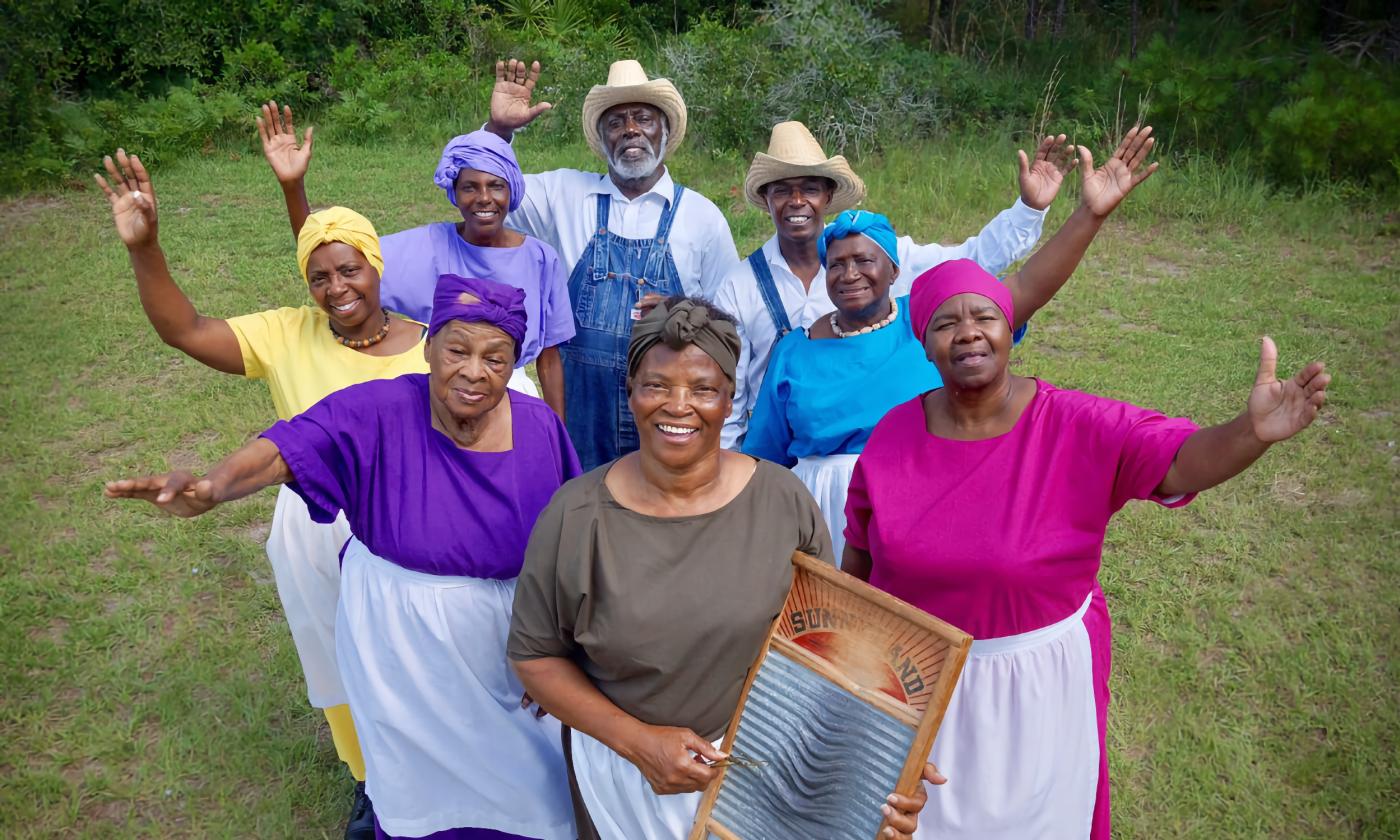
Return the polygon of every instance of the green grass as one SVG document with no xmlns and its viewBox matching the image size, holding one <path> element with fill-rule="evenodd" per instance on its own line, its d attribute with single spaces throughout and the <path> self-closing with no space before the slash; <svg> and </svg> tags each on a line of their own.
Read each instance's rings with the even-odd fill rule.
<svg viewBox="0 0 1400 840">
<path fill-rule="evenodd" d="M 1241 409 L 1255 369 L 1258 335 L 1273 334 L 1288 370 L 1321 357 L 1336 375 L 1327 413 L 1298 440 L 1280 446 L 1246 475 L 1178 512 L 1130 505 L 1110 527 L 1103 577 L 1117 629 L 1110 735 L 1117 833 L 1123 837 L 1392 837 L 1400 835 L 1398 596 L 1400 387 L 1396 219 L 1323 193 L 1284 197 L 1227 170 L 1203 161 L 1157 174 L 1105 229 L 1073 283 L 1037 318 L 1016 362 L 1021 373 L 1217 423 Z M 264 386 L 211 372 L 161 344 L 145 320 L 104 199 L 91 187 L 0 204 L 5 329 L 0 334 L 0 464 L 0 828 L 5 836 L 338 836 L 349 787 L 319 713 L 309 707 L 262 547 L 274 499 L 270 492 L 187 522 L 100 497 L 103 479 L 178 466 L 204 467 L 263 428 L 274 416 Z M 161 234 L 177 278 L 205 313 L 228 316 L 305 299 L 276 185 L 250 146 L 177 162 L 153 173 L 162 208 Z M 1001 138 L 973 137 L 860 163 L 875 208 L 920 240 L 958 241 L 1013 198 L 1012 143 Z M 454 215 L 430 179 L 437 146 L 339 146 L 322 136 L 310 182 L 313 203 L 354 206 L 386 232 Z M 689 154 L 673 168 L 728 212 L 743 254 L 767 236 L 767 220 L 741 200 L 742 160 Z M 543 151 L 523 137 L 521 151 L 529 168 L 592 164 L 582 146 Z M 1052 212 L 1052 229 L 1075 200 L 1067 194 Z"/>
</svg>

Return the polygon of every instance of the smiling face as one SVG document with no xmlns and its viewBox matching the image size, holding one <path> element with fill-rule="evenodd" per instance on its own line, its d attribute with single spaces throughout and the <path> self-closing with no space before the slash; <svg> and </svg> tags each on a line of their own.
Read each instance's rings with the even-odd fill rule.
<svg viewBox="0 0 1400 840">
<path fill-rule="evenodd" d="M 495 241 L 502 234 L 511 199 L 508 183 L 500 176 L 477 170 L 464 168 L 459 172 L 455 184 L 455 200 L 464 221 L 463 235 L 467 240 L 476 244 L 484 244 Z"/>
<path fill-rule="evenodd" d="M 780 239 L 803 244 L 814 241 L 823 231 L 823 217 L 835 190 L 835 183 L 829 179 L 821 177 L 795 177 L 765 184 L 761 189 L 776 230 Z"/>
<path fill-rule="evenodd" d="M 972 292 L 952 296 L 942 303 L 931 318 L 923 342 L 927 356 L 939 370 L 945 383 L 963 389 L 980 389 L 995 382 L 1007 373 L 1013 336 L 1009 325 L 999 307 L 987 297 Z"/>
<path fill-rule="evenodd" d="M 882 310 L 888 298 L 890 287 L 900 271 L 879 246 L 863 235 L 852 235 L 831 242 L 827 250 L 826 278 L 828 294 L 840 313 L 849 321 L 864 321 Z"/>
<path fill-rule="evenodd" d="M 515 359 L 515 344 L 510 335 L 494 325 L 453 320 L 442 327 L 425 346 L 425 354 L 430 367 L 430 394 L 436 416 L 444 413 L 459 423 L 477 419 L 494 408 L 504 396 Z"/>
<path fill-rule="evenodd" d="M 598 123 L 610 170 L 625 180 L 635 180 L 648 177 L 654 173 L 663 160 L 667 131 L 665 118 L 659 109 L 642 103 L 627 103 L 606 109 Z"/>
<path fill-rule="evenodd" d="M 326 312 L 341 335 L 352 335 L 357 328 L 372 323 L 377 330 L 382 322 L 379 286 L 379 274 L 359 250 L 343 242 L 331 242 L 319 246 L 311 253 L 307 266 L 308 289 L 316 304 Z"/>
<path fill-rule="evenodd" d="M 721 428 L 732 407 L 733 386 L 716 361 L 697 346 L 689 345 L 678 351 L 658 343 L 648 351 L 629 380 L 629 406 L 635 417 L 642 454 L 673 468 L 682 468 L 719 449 Z"/>
</svg>

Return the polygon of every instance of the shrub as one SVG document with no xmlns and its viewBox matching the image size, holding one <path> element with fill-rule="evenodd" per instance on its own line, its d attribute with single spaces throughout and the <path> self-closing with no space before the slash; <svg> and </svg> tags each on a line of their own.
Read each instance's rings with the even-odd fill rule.
<svg viewBox="0 0 1400 840">
<path fill-rule="evenodd" d="M 1378 78 L 1364 73 L 1334 57 L 1326 54 L 1314 57 L 1303 74 L 1286 85 L 1285 101 L 1268 110 L 1258 127 L 1263 156 L 1279 180 L 1309 180 L 1351 178 L 1365 182 L 1400 180 L 1400 99 Z"/>
<path fill-rule="evenodd" d="M 731 29 L 708 16 L 682 36 L 668 42 L 661 50 L 660 71 L 673 80 L 684 97 L 691 117 L 689 133 L 698 143 L 714 148 L 747 151 L 754 147 L 775 121 L 764 92 L 770 89 L 777 74 L 778 52 L 771 45 L 771 32 L 766 28 Z"/>
<path fill-rule="evenodd" d="M 1263 39 L 1250 44 L 1228 43 L 1229 49 L 1202 55 L 1158 35 L 1135 60 L 1118 62 L 1127 94 L 1151 98 L 1154 122 L 1179 151 L 1191 149 L 1226 155 L 1245 153 L 1265 163 L 1270 179 L 1285 182 L 1341 178 L 1397 183 L 1395 162 L 1400 156 L 1400 75 L 1394 66 L 1375 61 L 1345 61 L 1322 50 L 1302 54 L 1275 40 Z"/>
</svg>

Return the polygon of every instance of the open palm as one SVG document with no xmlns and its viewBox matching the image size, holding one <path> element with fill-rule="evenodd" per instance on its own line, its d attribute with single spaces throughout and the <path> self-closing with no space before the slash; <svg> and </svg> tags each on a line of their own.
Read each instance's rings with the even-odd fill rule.
<svg viewBox="0 0 1400 840">
<path fill-rule="evenodd" d="M 313 128 L 307 127 L 303 143 L 298 144 L 293 123 L 293 114 L 290 106 L 284 106 L 280 113 L 276 101 L 271 101 L 261 106 L 261 114 L 256 120 L 264 155 L 279 181 L 284 183 L 299 181 L 305 177 L 311 157 Z"/>
<path fill-rule="evenodd" d="M 540 63 L 536 61 L 529 65 L 512 57 L 508 62 L 500 61 L 496 63 L 496 82 L 493 88 L 490 103 L 490 121 L 493 126 L 510 131 L 519 130 L 553 106 L 547 102 L 532 104 L 533 92 L 540 74 Z"/>
<path fill-rule="evenodd" d="M 1142 167 L 1155 142 L 1151 136 L 1152 126 L 1139 127 L 1134 126 L 1125 136 L 1110 158 L 1098 169 L 1094 169 L 1092 153 L 1085 147 L 1080 145 L 1081 203 L 1097 216 L 1105 216 L 1112 212 L 1131 191 L 1154 173 L 1159 165 L 1155 162 Z"/>
<path fill-rule="evenodd" d="M 109 498 L 122 498 L 146 501 L 173 515 L 185 518 L 197 517 L 218 505 L 214 497 L 212 483 L 208 479 L 196 477 L 189 472 L 177 471 L 171 473 L 106 482 L 103 493 Z"/>
<path fill-rule="evenodd" d="M 115 161 L 112 156 L 104 156 L 103 163 L 111 182 L 98 173 L 93 176 L 111 204 L 116 229 L 124 244 L 132 248 L 154 243 L 157 239 L 157 201 L 148 173 L 137 156 L 128 156 L 123 149 L 118 149 Z"/>
<path fill-rule="evenodd" d="M 1293 436 L 1312 423 L 1326 401 L 1326 389 L 1331 379 L 1322 362 L 1314 362 L 1306 366 L 1293 377 L 1280 382 L 1276 376 L 1278 350 L 1272 339 L 1265 335 L 1261 344 L 1260 359 L 1256 382 L 1249 396 L 1247 409 L 1255 435 L 1263 442 L 1270 443 L 1281 441 Z"/>
<path fill-rule="evenodd" d="M 1074 145 L 1066 143 L 1066 135 L 1044 137 L 1031 160 L 1023 150 L 1018 150 L 1020 191 L 1022 202 L 1036 210 L 1043 210 L 1048 207 L 1060 190 L 1065 174 L 1079 163 L 1074 156 Z"/>
</svg>

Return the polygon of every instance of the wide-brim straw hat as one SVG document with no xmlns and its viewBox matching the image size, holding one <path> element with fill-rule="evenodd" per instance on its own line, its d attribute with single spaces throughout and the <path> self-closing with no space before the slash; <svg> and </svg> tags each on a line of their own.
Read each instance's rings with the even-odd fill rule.
<svg viewBox="0 0 1400 840">
<path fill-rule="evenodd" d="M 864 200 L 867 188 L 842 155 L 827 157 L 824 151 L 805 125 L 795 120 L 776 124 L 772 129 L 768 151 L 756 153 L 746 176 L 744 188 L 745 196 L 751 204 L 767 212 L 768 206 L 761 192 L 763 186 L 783 179 L 802 177 L 825 177 L 835 182 L 836 188 L 825 213 L 832 215 L 854 207 Z"/>
<path fill-rule="evenodd" d="M 643 103 L 657 108 L 666 116 L 668 123 L 668 137 L 665 151 L 667 158 L 680 145 L 686 133 L 687 121 L 687 110 L 681 95 L 672 82 L 664 78 L 649 80 L 639 61 L 629 59 L 613 62 L 610 67 L 606 84 L 593 86 L 585 98 L 582 111 L 583 132 L 590 148 L 603 159 L 607 159 L 606 151 L 599 129 L 599 119 L 608 109 L 620 104 Z"/>
</svg>

